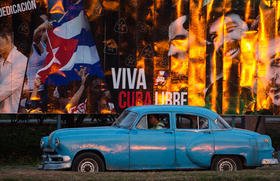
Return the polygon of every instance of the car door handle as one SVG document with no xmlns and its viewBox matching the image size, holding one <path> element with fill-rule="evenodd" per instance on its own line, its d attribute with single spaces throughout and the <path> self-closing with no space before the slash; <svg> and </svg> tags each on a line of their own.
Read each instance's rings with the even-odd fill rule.
<svg viewBox="0 0 280 181">
<path fill-rule="evenodd" d="M 173 131 L 166 131 L 163 133 L 172 134 L 173 134 Z"/>
<path fill-rule="evenodd" d="M 203 133 L 207 134 L 211 134 L 211 131 L 203 131 Z"/>
</svg>

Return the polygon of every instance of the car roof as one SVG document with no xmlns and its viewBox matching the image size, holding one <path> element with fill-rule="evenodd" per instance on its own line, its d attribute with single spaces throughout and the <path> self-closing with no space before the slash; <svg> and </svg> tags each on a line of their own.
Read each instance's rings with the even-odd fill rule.
<svg viewBox="0 0 280 181">
<path fill-rule="evenodd" d="M 219 116 L 218 114 L 206 108 L 201 107 L 197 106 L 178 105 L 145 105 L 143 106 L 135 106 L 128 108 L 127 109 L 127 110 L 139 113 L 144 112 L 158 112 L 163 111 L 176 112 L 195 113 L 199 114 L 200 115 L 204 115 L 209 117 L 214 120 L 215 119 Z"/>
</svg>

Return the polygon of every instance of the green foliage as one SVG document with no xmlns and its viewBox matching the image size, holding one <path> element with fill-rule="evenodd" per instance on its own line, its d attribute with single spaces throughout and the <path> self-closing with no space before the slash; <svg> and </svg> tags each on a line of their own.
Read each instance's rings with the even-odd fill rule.
<svg viewBox="0 0 280 181">
<path fill-rule="evenodd" d="M 16 164 L 31 164 L 29 163 L 39 162 L 41 154 L 42 153 L 39 145 L 41 137 L 49 135 L 52 131 L 56 129 L 56 125 L 48 125 L 26 124 L 4 125 L 2 124 L 0 128 L 0 164 L 2 165 L 15 163 Z"/>
</svg>

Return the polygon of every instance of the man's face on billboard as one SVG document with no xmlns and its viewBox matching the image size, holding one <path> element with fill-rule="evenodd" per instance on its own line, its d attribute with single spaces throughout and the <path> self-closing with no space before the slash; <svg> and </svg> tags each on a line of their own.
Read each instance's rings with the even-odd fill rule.
<svg viewBox="0 0 280 181">
<path fill-rule="evenodd" d="M 280 54 L 279 56 L 280 50 L 280 38 L 276 38 L 269 41 L 266 50 L 261 50 L 258 54 L 258 56 L 260 63 L 266 65 L 267 67 L 265 80 L 262 80 L 263 83 L 265 83 L 266 87 L 265 89 L 273 104 L 277 106 L 280 106 Z"/>
<path fill-rule="evenodd" d="M 227 14 L 229 15 L 219 17 L 210 27 L 210 36 L 215 48 L 216 52 L 226 57 L 233 58 L 237 57 L 240 53 L 240 41 L 242 36 L 244 32 L 248 30 L 248 27 L 245 22 L 241 19 L 239 15 L 235 14 Z"/>
<path fill-rule="evenodd" d="M 183 24 L 186 22 L 187 18 L 186 16 L 182 16 L 170 24 L 169 29 L 169 41 L 170 45 L 168 55 L 171 59 L 171 62 L 178 64 L 185 62 L 188 57 L 187 54 L 188 56 L 189 36 L 189 31 L 184 28 Z M 177 72 L 182 74 L 186 73 L 183 68 L 182 71 L 178 70 L 176 70 Z M 183 65 L 180 66 L 180 67 L 181 68 Z"/>
<path fill-rule="evenodd" d="M 7 35 L 5 36 L 0 36 L 0 56 L 1 56 L 5 59 L 7 58 L 11 50 L 12 46 L 12 41 L 11 36 Z"/>
<path fill-rule="evenodd" d="M 280 106 L 280 71 L 280 59 L 272 59 L 270 63 L 270 69 L 268 75 L 268 79 L 269 83 L 267 87 L 268 93 L 268 94 L 274 105 L 279 106 Z"/>
<path fill-rule="evenodd" d="M 182 16 L 170 24 L 169 29 L 169 39 L 170 45 L 169 49 L 168 56 L 175 56 L 178 58 L 185 59 L 187 53 L 188 45 L 188 38 L 189 32 L 183 26 L 186 20 L 186 16 Z"/>
</svg>

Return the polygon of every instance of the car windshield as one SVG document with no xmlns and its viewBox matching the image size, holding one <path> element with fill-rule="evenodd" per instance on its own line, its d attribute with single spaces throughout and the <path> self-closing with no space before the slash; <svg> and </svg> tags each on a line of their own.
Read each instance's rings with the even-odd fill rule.
<svg viewBox="0 0 280 181">
<path fill-rule="evenodd" d="M 215 123 L 219 128 L 224 129 L 231 129 L 231 127 L 220 115 L 215 121 Z"/>
<path fill-rule="evenodd" d="M 137 117 L 137 113 L 126 110 L 117 118 L 117 119 L 113 124 L 112 126 L 115 126 L 123 128 L 130 129 L 132 125 L 136 119 Z"/>
</svg>

